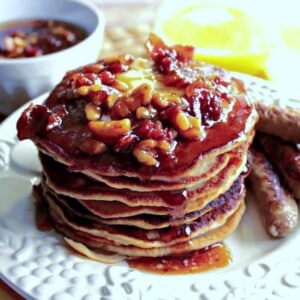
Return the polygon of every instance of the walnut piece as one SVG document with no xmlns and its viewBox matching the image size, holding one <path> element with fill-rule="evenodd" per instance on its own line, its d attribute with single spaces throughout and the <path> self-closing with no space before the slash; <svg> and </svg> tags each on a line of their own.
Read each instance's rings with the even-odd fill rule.
<svg viewBox="0 0 300 300">
<path fill-rule="evenodd" d="M 126 118 L 121 120 L 101 121 L 95 120 L 97 121 L 90 121 L 88 124 L 89 128 L 101 141 L 105 141 L 113 143 L 117 142 L 119 138 L 127 134 L 131 129 L 131 121 Z"/>
<path fill-rule="evenodd" d="M 164 140 L 145 139 L 141 141 L 134 147 L 133 152 L 134 155 L 139 162 L 148 166 L 159 166 L 159 161 L 156 159 L 158 155 L 158 150 L 162 152 L 162 153 L 166 153 L 170 151 L 171 147 L 170 143 Z"/>
</svg>

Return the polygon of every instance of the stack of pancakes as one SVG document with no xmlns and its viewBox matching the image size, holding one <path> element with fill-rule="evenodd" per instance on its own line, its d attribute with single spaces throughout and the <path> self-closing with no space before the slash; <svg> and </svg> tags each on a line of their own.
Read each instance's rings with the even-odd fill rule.
<svg viewBox="0 0 300 300">
<path fill-rule="evenodd" d="M 151 57 L 148 61 L 122 56 L 102 60 L 94 64 L 69 72 L 51 94 L 43 105 L 31 105 L 24 111 L 17 124 L 19 139 L 32 139 L 38 147 L 42 168 L 41 186 L 44 200 L 48 203 L 50 215 L 56 230 L 63 234 L 67 243 L 77 251 L 95 260 L 110 263 L 124 258 L 143 257 L 156 257 L 184 253 L 205 247 L 223 240 L 237 227 L 245 210 L 245 192 L 244 179 L 247 174 L 247 152 L 253 137 L 256 114 L 246 95 L 241 82 L 231 77 L 223 70 L 192 60 L 184 47 L 167 47 L 152 36 L 146 45 Z M 221 104 L 219 117 L 208 120 L 208 111 L 201 110 L 202 120 L 186 129 L 175 116 L 179 108 L 187 118 L 201 118 L 192 108 L 189 95 L 194 83 L 205 82 L 205 87 L 210 89 L 210 97 L 216 93 Z M 138 106 L 152 113 L 137 117 L 138 108 L 133 108 L 125 117 L 115 116 L 110 108 L 118 101 L 119 105 L 128 104 L 128 95 L 137 87 L 144 86 L 145 81 L 152 88 L 148 102 Z M 131 128 L 119 138 L 104 136 L 91 127 L 89 122 L 97 121 L 97 127 L 113 120 L 120 121 L 130 119 Z M 138 143 L 149 139 L 150 130 L 145 124 L 158 124 L 156 134 L 151 135 L 151 140 L 170 147 L 164 152 L 158 147 L 146 148 L 140 153 L 136 153 Z M 170 100 L 162 109 L 153 98 L 167 91 L 170 99 L 176 97 L 176 101 Z M 101 93 L 113 90 L 113 103 L 109 107 L 107 98 L 99 100 Z M 176 53 L 175 69 L 163 69 L 167 58 L 173 57 Z M 99 115 L 91 121 L 89 112 L 90 103 Z M 185 130 L 195 129 L 199 135 L 187 135 Z M 173 116 L 165 118 L 171 107 Z M 159 53 L 163 53 L 165 59 L 157 59 Z M 164 134 L 168 131 L 173 134 L 157 135 L 158 131 Z M 107 80 L 107 73 L 110 77 L 119 80 Z"/>
</svg>

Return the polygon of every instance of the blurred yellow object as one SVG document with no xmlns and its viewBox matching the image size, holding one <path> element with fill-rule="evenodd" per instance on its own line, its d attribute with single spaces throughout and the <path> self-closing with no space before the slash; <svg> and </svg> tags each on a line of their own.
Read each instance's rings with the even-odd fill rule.
<svg viewBox="0 0 300 300">
<path fill-rule="evenodd" d="M 159 21 L 157 29 L 158 33 L 169 42 L 192 45 L 196 48 L 195 55 L 197 59 L 211 63 L 225 68 L 231 70 L 245 73 L 269 79 L 270 77 L 267 67 L 267 61 L 274 45 L 272 38 L 265 25 L 253 15 L 240 9 L 224 5 L 207 3 L 205 4 L 196 4 L 185 7 L 164 19 Z"/>
<path fill-rule="evenodd" d="M 297 26 L 299 27 L 283 27 L 281 31 L 281 33 L 282 39 L 284 43 L 289 50 L 294 51 L 300 53 L 300 25 Z"/>
</svg>

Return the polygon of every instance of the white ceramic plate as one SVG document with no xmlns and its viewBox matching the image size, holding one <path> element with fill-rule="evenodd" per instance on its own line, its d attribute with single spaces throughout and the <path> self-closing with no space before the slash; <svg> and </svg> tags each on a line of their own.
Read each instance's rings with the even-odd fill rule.
<svg viewBox="0 0 300 300">
<path fill-rule="evenodd" d="M 125 263 L 116 265 L 107 265 L 91 261 L 71 252 L 65 247 L 60 235 L 52 231 L 48 233 L 39 232 L 34 224 L 31 189 L 33 184 L 39 180 L 39 165 L 34 147 L 29 141 L 19 142 L 16 136 L 16 122 L 23 108 L 10 116 L 0 127 L 0 277 L 27 299 L 49 299 L 53 300 L 78 299 L 84 300 L 97 299 L 109 300 L 138 299 L 160 300 L 165 299 L 283 299 L 296 299 L 296 295 L 300 293 L 300 252 L 298 247 L 300 239 L 300 224 L 289 237 L 281 240 L 272 240 L 266 234 L 256 209 L 248 198 L 247 212 L 237 230 L 225 242 L 232 254 L 233 262 L 226 268 L 206 273 L 170 276 L 150 274 L 130 269 Z M 300 106 L 300 101 L 284 98 L 270 82 L 239 74 L 244 80 L 251 96 L 257 99 L 262 99 L 267 102 L 285 106 Z M 37 104 L 45 99 L 46 94 L 34 100 Z"/>
</svg>

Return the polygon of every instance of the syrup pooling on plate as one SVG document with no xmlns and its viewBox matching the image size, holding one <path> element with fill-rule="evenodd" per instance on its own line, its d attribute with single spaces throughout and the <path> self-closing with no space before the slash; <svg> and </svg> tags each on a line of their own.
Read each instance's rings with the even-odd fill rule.
<svg viewBox="0 0 300 300">
<path fill-rule="evenodd" d="M 75 45 L 88 36 L 85 30 L 78 26 L 64 21 L 56 20 L 46 20 L 36 19 L 34 20 L 23 20 L 10 22 L 0 25 L 0 58 L 12 59 L 21 58 L 36 57 L 57 52 Z"/>
<path fill-rule="evenodd" d="M 143 59 L 124 54 L 100 60 L 67 73 L 43 104 L 28 106 L 19 119 L 17 126 L 19 139 L 32 139 L 38 148 L 42 167 L 41 188 L 44 200 L 48 205 L 51 219 L 56 230 L 64 235 L 66 243 L 80 253 L 98 261 L 110 263 L 115 261 L 158 257 L 166 260 L 189 255 L 223 240 L 236 229 L 245 211 L 245 187 L 244 182 L 248 148 L 252 141 L 257 115 L 248 99 L 242 82 L 234 78 L 225 70 L 193 60 L 193 48 L 184 46 L 168 46 L 152 33 L 145 44 L 149 59 Z"/>
<path fill-rule="evenodd" d="M 190 252 L 186 254 L 163 257 L 153 258 L 148 257 L 132 259 L 127 261 L 130 267 L 143 271 L 155 273 L 168 275 L 169 274 L 187 274 L 203 272 L 225 267 L 229 264 L 231 260 L 231 256 L 229 251 L 227 247 L 222 243 L 217 243 L 206 248 Z"/>
</svg>

